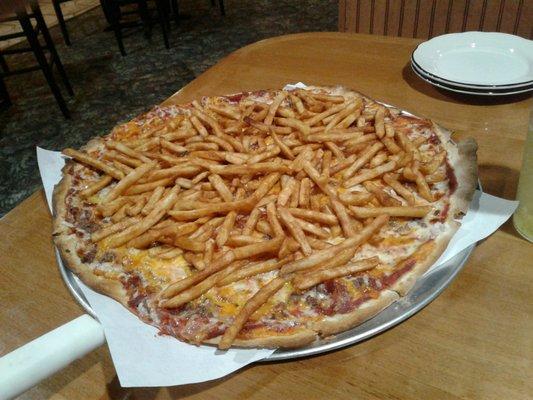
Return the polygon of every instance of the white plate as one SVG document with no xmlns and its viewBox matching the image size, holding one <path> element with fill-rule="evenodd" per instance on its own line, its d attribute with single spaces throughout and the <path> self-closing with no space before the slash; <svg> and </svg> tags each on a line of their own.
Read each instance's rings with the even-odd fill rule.
<svg viewBox="0 0 533 400">
<path fill-rule="evenodd" d="M 412 56 L 411 59 L 411 64 L 417 68 L 418 72 L 431 79 L 445 85 L 454 86 L 460 88 L 464 88 L 467 90 L 473 89 L 478 90 L 503 90 L 507 91 L 524 89 L 532 85 L 533 85 L 533 81 L 531 81 L 519 84 L 509 85 L 488 85 L 466 84 L 462 83 L 441 78 L 426 71 L 419 65 L 416 62 Z"/>
<path fill-rule="evenodd" d="M 436 37 L 419 45 L 413 53 L 413 58 L 419 67 L 430 74 L 453 83 L 496 86 L 505 85 L 521 85 L 530 83 L 533 79 L 533 41 L 509 34 L 489 32 L 466 32 L 443 35 Z"/>
<path fill-rule="evenodd" d="M 460 88 L 452 86 L 447 85 L 443 83 L 436 81 L 428 77 L 423 75 L 417 68 L 414 64 L 411 64 L 412 69 L 418 77 L 434 86 L 450 91 L 458 93 L 481 96 L 506 96 L 519 94 L 533 91 L 533 86 L 530 86 L 526 89 L 504 91 L 496 90 L 477 90 L 464 88 Z"/>
</svg>

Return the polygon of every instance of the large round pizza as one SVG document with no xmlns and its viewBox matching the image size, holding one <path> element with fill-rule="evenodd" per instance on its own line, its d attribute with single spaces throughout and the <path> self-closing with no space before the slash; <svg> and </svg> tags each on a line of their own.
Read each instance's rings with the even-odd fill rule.
<svg viewBox="0 0 533 400">
<path fill-rule="evenodd" d="M 449 133 L 427 119 L 419 118 L 342 87 L 312 87 L 290 90 L 267 90 L 203 98 L 188 104 L 158 107 L 130 122 L 117 126 L 109 135 L 93 139 L 80 150 L 66 149 L 62 152 L 69 158 L 54 194 L 54 239 L 67 266 L 92 288 L 117 300 L 142 320 L 179 339 L 193 344 L 217 344 L 222 350 L 232 346 L 297 347 L 349 329 L 365 321 L 405 295 L 444 250 L 467 210 L 477 182 L 476 145 L 472 139 L 454 144 Z"/>
</svg>

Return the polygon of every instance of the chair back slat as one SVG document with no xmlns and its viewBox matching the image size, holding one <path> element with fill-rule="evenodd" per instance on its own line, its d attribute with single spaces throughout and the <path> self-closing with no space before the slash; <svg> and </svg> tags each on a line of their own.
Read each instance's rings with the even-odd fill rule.
<svg viewBox="0 0 533 400">
<path fill-rule="evenodd" d="M 529 38 L 533 36 L 533 1 L 515 0 L 339 0 L 339 31 L 420 38 L 428 38 L 448 33 L 477 30 L 482 31 L 494 31 L 510 33 Z"/>
</svg>

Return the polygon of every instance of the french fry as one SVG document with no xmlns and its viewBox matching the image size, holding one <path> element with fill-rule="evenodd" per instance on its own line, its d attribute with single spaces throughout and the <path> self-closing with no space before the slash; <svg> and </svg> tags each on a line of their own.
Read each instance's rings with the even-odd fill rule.
<svg viewBox="0 0 533 400">
<path fill-rule="evenodd" d="M 261 243 L 263 240 L 263 238 L 259 238 L 254 236 L 246 235 L 231 235 L 226 242 L 226 246 L 233 247 L 240 247 L 256 243 Z"/>
<path fill-rule="evenodd" d="M 291 262 L 282 267 L 281 272 L 282 276 L 295 272 L 300 271 L 314 267 L 324 262 L 333 257 L 341 251 L 347 248 L 359 247 L 363 243 L 367 241 L 370 237 L 388 222 L 389 216 L 385 214 L 381 214 L 354 236 L 346 239 L 339 244 L 335 245 L 323 250 L 318 251 L 305 258 Z"/>
<path fill-rule="evenodd" d="M 133 200 L 127 197 L 120 197 L 107 204 L 98 205 L 97 207 L 97 211 L 104 217 L 108 217 L 112 215 L 118 210 L 126 204 L 131 202 Z"/>
<path fill-rule="evenodd" d="M 146 204 L 141 211 L 142 215 L 148 215 L 148 214 L 152 209 L 155 204 L 160 200 L 163 195 L 165 188 L 162 186 L 158 186 L 158 187 L 154 189 L 154 190 L 150 196 Z"/>
<path fill-rule="evenodd" d="M 180 189 L 179 186 L 174 186 L 170 192 L 158 202 L 147 216 L 137 223 L 125 229 L 124 231 L 117 233 L 110 237 L 107 243 L 110 248 L 118 247 L 135 238 L 149 229 L 158 222 L 173 205 L 177 199 L 177 195 Z"/>
<path fill-rule="evenodd" d="M 108 175 L 104 175 L 99 179 L 97 181 L 93 182 L 80 192 L 80 196 L 83 198 L 87 198 L 97 193 L 101 190 L 106 187 L 113 181 L 112 177 Z"/>
<path fill-rule="evenodd" d="M 68 156 L 78 161 L 93 167 L 111 176 L 116 179 L 120 180 L 124 177 L 124 173 L 117 169 L 85 153 L 69 148 L 62 150 L 63 154 Z"/>
<path fill-rule="evenodd" d="M 295 222 L 299 225 L 302 230 L 310 233 L 318 237 L 319 238 L 325 239 L 329 237 L 329 232 L 321 228 L 320 228 L 313 224 L 307 221 L 298 218 L 294 218 Z"/>
<path fill-rule="evenodd" d="M 358 171 L 368 162 L 383 148 L 383 143 L 377 142 L 362 153 L 355 161 L 352 165 L 343 172 L 343 179 L 348 179 L 354 175 Z"/>
<path fill-rule="evenodd" d="M 303 166 L 304 170 L 307 174 L 320 189 L 327 195 L 334 198 L 337 196 L 333 188 L 322 180 L 320 175 L 312 165 L 309 161 L 304 161 Z"/>
<path fill-rule="evenodd" d="M 143 163 L 150 163 L 153 161 L 152 160 L 137 151 L 132 149 L 120 142 L 108 141 L 107 143 L 106 141 L 106 146 L 110 148 L 120 152 L 128 156 L 139 160 Z"/>
<path fill-rule="evenodd" d="M 289 256 L 292 256 L 300 247 L 300 246 L 297 241 L 293 238 L 289 236 L 286 236 L 283 241 L 278 253 L 278 259 L 283 259 Z"/>
<path fill-rule="evenodd" d="M 252 165 L 276 156 L 281 152 L 280 148 L 277 146 L 272 146 L 271 148 L 259 154 L 254 155 L 250 157 L 247 161 L 248 164 Z"/>
<path fill-rule="evenodd" d="M 363 205 L 369 202 L 373 197 L 372 193 L 362 192 L 344 192 L 339 195 L 339 200 L 345 204 L 350 205 Z"/>
<path fill-rule="evenodd" d="M 242 279 L 264 273 L 279 269 L 284 265 L 290 261 L 293 257 L 286 257 L 279 260 L 274 259 L 270 259 L 265 261 L 261 261 L 254 263 L 249 264 L 227 275 L 219 281 L 217 282 L 217 286 L 224 286 Z"/>
<path fill-rule="evenodd" d="M 283 241 L 283 237 L 280 237 L 260 243 L 253 244 L 236 248 L 232 250 L 234 254 L 236 260 L 240 260 L 255 257 L 260 255 L 271 254 L 275 254 L 279 249 Z"/>
<path fill-rule="evenodd" d="M 217 136 L 211 135 L 210 135 L 205 138 L 206 141 L 211 142 L 222 148 L 226 151 L 232 152 L 235 150 L 234 149 L 233 145 L 223 138 Z"/>
<path fill-rule="evenodd" d="M 413 194 L 410 190 L 405 187 L 391 174 L 384 174 L 383 179 L 396 193 L 406 200 L 409 205 L 415 205 L 415 199 Z M 361 205 L 359 204 L 353 204 L 356 205 Z"/>
<path fill-rule="evenodd" d="M 284 230 L 283 229 L 278 219 L 277 215 L 277 211 L 275 206 L 274 203 L 269 203 L 266 207 L 268 221 L 271 227 L 275 237 L 281 237 L 285 236 Z"/>
<path fill-rule="evenodd" d="M 106 195 L 102 200 L 102 204 L 106 204 L 115 199 L 123 193 L 136 182 L 140 179 L 147 173 L 155 167 L 154 163 L 150 162 L 139 167 L 134 170 L 128 174 L 115 185 Z"/>
<path fill-rule="evenodd" d="M 269 107 L 268 112 L 263 122 L 267 125 L 272 125 L 277 110 L 280 105 L 287 96 L 289 94 L 285 91 L 280 91 L 282 92 L 278 93 L 272 102 Z"/>
<path fill-rule="evenodd" d="M 151 229 L 128 242 L 128 246 L 136 248 L 144 248 L 149 246 L 153 243 L 157 241 L 162 237 L 168 236 L 177 237 L 189 234 L 195 231 L 199 226 L 195 223 L 190 223 L 180 224 L 172 223 L 166 226 L 157 228 L 157 226 L 155 226 Z"/>
<path fill-rule="evenodd" d="M 233 195 L 227 186 L 224 181 L 220 176 L 216 174 L 211 174 L 208 178 L 211 183 L 215 189 L 226 202 L 230 202 L 233 201 Z"/>
<path fill-rule="evenodd" d="M 310 196 L 312 184 L 311 180 L 308 178 L 303 178 L 300 184 L 299 196 L 298 203 L 300 207 L 304 208 L 308 208 L 310 203 Z"/>
<path fill-rule="evenodd" d="M 331 199 L 331 204 L 335 213 L 336 214 L 342 228 L 343 232 L 346 237 L 352 237 L 356 235 L 356 231 L 344 205 L 339 201 L 335 199 Z"/>
<path fill-rule="evenodd" d="M 418 189 L 418 191 L 423 198 L 430 202 L 434 202 L 434 198 L 423 174 L 419 170 L 418 162 L 414 161 L 411 168 L 415 177 L 415 181 Z"/>
<path fill-rule="evenodd" d="M 384 174 L 385 173 L 393 171 L 397 168 L 396 162 L 391 161 L 379 166 L 372 169 L 365 170 L 361 170 L 358 174 L 347 180 L 343 182 L 343 186 L 347 188 L 354 186 L 363 182 L 367 180 L 373 179 Z"/>
<path fill-rule="evenodd" d="M 384 122 L 385 110 L 383 107 L 379 107 L 375 114 L 374 119 L 374 123 L 375 131 L 377 135 L 380 139 L 384 137 L 385 135 L 385 127 Z"/>
<path fill-rule="evenodd" d="M 132 195 L 144 193 L 154 190 L 158 187 L 162 187 L 169 186 L 174 182 L 174 178 L 164 178 L 159 180 L 141 184 L 136 184 L 132 185 L 124 191 L 124 195 Z"/>
<path fill-rule="evenodd" d="M 229 237 L 230 233 L 234 226 L 237 214 L 235 211 L 230 211 L 226 216 L 223 223 L 219 228 L 217 235 L 215 239 L 217 245 L 220 249 L 224 245 Z"/>
<path fill-rule="evenodd" d="M 302 229 L 295 219 L 287 209 L 283 208 L 278 208 L 278 212 L 282 221 L 294 238 L 299 244 L 302 251 L 306 256 L 312 254 L 312 250 Z"/>
<path fill-rule="evenodd" d="M 366 181 L 362 184 L 367 190 L 375 196 L 382 205 L 389 206 L 402 206 L 402 202 L 395 198 L 385 191 L 383 188 L 372 181 Z"/>
<path fill-rule="evenodd" d="M 295 156 L 289 147 L 281 140 L 279 138 L 274 131 L 273 126 L 269 131 L 270 136 L 272 137 L 274 141 L 280 149 L 281 151 L 288 159 L 293 160 L 295 159 Z"/>
<path fill-rule="evenodd" d="M 300 98 L 292 94 L 290 94 L 289 97 L 291 102 L 294 106 L 299 114 L 301 114 L 305 112 L 305 108 Z"/>
<path fill-rule="evenodd" d="M 114 233 L 118 232 L 134 224 L 139 223 L 140 219 L 136 217 L 132 218 L 124 219 L 119 222 L 105 227 L 91 234 L 91 239 L 93 242 L 97 242 L 109 236 Z"/>
<path fill-rule="evenodd" d="M 278 291 L 279 291 L 286 281 L 282 278 L 275 278 L 266 285 L 261 288 L 243 307 L 235 318 L 232 325 L 227 329 L 219 343 L 218 348 L 222 350 L 228 349 L 232 344 L 245 323 L 254 312 L 262 305 L 267 302 L 270 297 Z"/>
<path fill-rule="evenodd" d="M 293 280 L 293 285 L 297 290 L 302 291 L 310 288 L 328 280 L 337 278 L 368 270 L 373 268 L 379 264 L 379 257 L 373 257 L 371 258 L 361 260 L 329 269 L 321 269 L 315 272 L 295 277 Z"/>
<path fill-rule="evenodd" d="M 269 236 L 273 238 L 274 234 L 270 225 L 267 221 L 263 220 L 258 220 L 256 226 L 256 230 L 259 232 Z"/>
<path fill-rule="evenodd" d="M 147 199 L 145 196 L 140 196 L 134 204 L 129 206 L 126 210 L 126 214 L 129 216 L 135 216 L 139 214 L 146 203 Z"/>
<path fill-rule="evenodd" d="M 297 130 L 302 133 L 303 137 L 307 137 L 310 133 L 310 129 L 309 126 L 298 119 L 294 118 L 275 118 L 275 120 L 276 124 L 293 128 Z"/>
<path fill-rule="evenodd" d="M 339 223 L 336 217 L 333 215 L 311 210 L 302 209 L 296 208 L 289 208 L 288 211 L 295 217 L 301 218 L 309 221 L 316 222 L 326 225 L 335 225 Z"/>
<path fill-rule="evenodd" d="M 162 139 L 161 139 L 160 143 L 162 148 L 166 149 L 178 154 L 182 154 L 187 152 L 188 151 L 187 147 L 182 146 L 178 145 L 166 140 Z"/>
<path fill-rule="evenodd" d="M 218 174 L 222 176 L 233 175 L 244 175 L 251 174 L 251 175 L 268 173 L 275 172 L 287 173 L 290 172 L 290 168 L 283 164 L 275 162 L 267 162 L 265 163 L 259 163 L 251 165 L 242 166 L 238 165 L 226 166 L 228 165 L 213 165 L 209 166 L 210 173 Z"/>
<path fill-rule="evenodd" d="M 337 113 L 345 108 L 345 104 L 339 104 L 337 105 L 332 107 L 310 118 L 305 121 L 306 125 L 311 126 L 315 125 L 320 122 L 326 117 L 333 114 Z"/>
<path fill-rule="evenodd" d="M 342 110 L 336 114 L 328 117 L 324 118 L 325 123 L 327 118 L 328 121 L 325 130 L 326 132 L 332 129 L 344 119 L 355 111 L 355 109 L 361 106 L 361 100 L 357 98 L 358 102 L 353 102 L 349 104 Z"/>
<path fill-rule="evenodd" d="M 260 215 L 260 211 L 256 206 L 250 213 L 244 227 L 242 231 L 243 235 L 249 235 L 254 231 L 255 227 Z"/>
<path fill-rule="evenodd" d="M 370 160 L 369 165 L 372 168 L 376 167 L 384 163 L 388 158 L 388 153 L 382 150 L 383 151 L 380 151 Z"/>
<path fill-rule="evenodd" d="M 374 217 L 385 214 L 394 217 L 399 217 L 422 218 L 430 212 L 432 208 L 431 206 L 416 206 L 382 207 L 363 207 L 349 206 L 350 210 L 359 218 L 369 218 Z"/>
</svg>

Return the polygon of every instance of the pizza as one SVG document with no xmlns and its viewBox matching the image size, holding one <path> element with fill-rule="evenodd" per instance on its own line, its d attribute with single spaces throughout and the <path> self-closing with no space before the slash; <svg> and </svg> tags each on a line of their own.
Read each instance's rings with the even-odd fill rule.
<svg viewBox="0 0 533 400">
<path fill-rule="evenodd" d="M 66 265 L 90 287 L 117 300 L 146 323 L 156 326 L 161 332 L 192 344 L 213 344 L 224 350 L 231 346 L 283 348 L 304 346 L 361 324 L 407 294 L 419 278 L 443 252 L 467 210 L 477 183 L 476 144 L 471 138 L 454 144 L 449 132 L 430 121 L 373 100 L 357 92 L 341 87 L 309 87 L 290 90 L 265 90 L 222 96 L 204 97 L 187 104 L 158 107 L 113 129 L 107 136 L 94 138 L 80 150 L 64 149 L 67 160 L 61 181 L 54 190 L 54 240 Z"/>
</svg>

